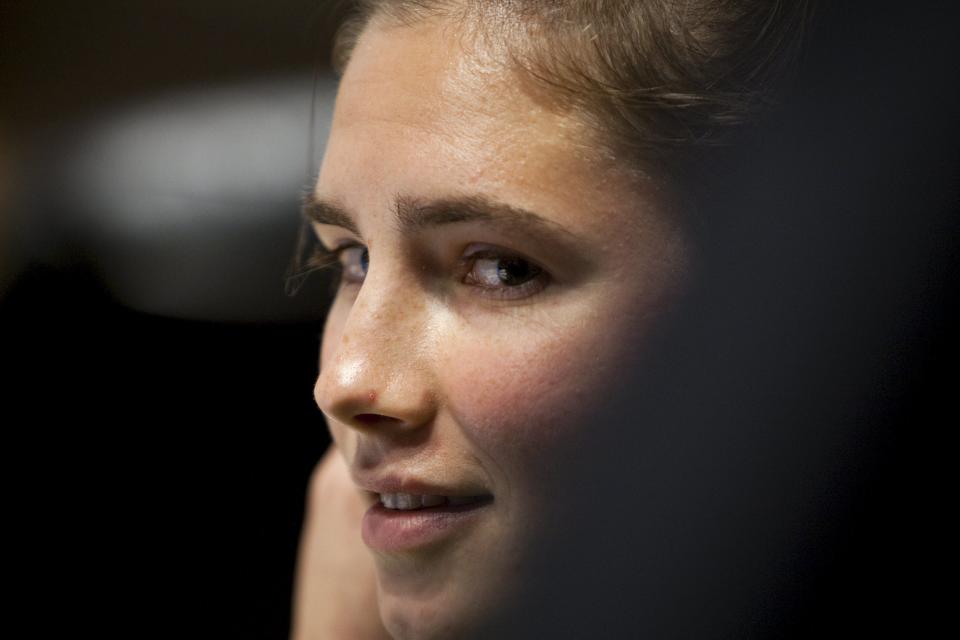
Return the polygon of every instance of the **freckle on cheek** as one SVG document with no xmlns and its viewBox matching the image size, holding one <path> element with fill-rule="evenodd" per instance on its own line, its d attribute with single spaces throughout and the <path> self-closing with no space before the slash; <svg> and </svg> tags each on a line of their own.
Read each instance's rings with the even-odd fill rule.
<svg viewBox="0 0 960 640">
<path fill-rule="evenodd" d="M 569 393 L 576 373 L 563 365 L 563 361 L 537 360 L 522 356 L 516 359 L 504 356 L 497 359 L 496 376 L 486 367 L 465 371 L 465 375 L 451 382 L 451 389 L 463 418 L 473 432 L 488 441 L 511 443 L 516 446 L 532 446 L 564 437 L 563 432 L 574 426 L 569 423 L 581 402 Z"/>
</svg>

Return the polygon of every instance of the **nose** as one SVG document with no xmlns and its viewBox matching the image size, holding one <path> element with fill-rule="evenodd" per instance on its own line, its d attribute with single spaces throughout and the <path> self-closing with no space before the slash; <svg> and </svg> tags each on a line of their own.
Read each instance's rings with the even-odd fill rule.
<svg viewBox="0 0 960 640">
<path fill-rule="evenodd" d="M 410 287 L 379 286 L 371 271 L 349 310 L 333 308 L 324 333 L 320 371 L 314 392 L 317 405 L 328 417 L 356 430 L 384 437 L 398 437 L 431 423 L 436 413 L 436 399 L 429 359 L 426 310 L 419 297 Z"/>
</svg>

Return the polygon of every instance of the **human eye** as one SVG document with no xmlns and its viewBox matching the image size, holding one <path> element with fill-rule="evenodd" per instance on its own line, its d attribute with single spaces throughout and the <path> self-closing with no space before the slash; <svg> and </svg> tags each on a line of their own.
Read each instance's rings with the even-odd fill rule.
<svg viewBox="0 0 960 640">
<path fill-rule="evenodd" d="M 328 248 L 318 240 L 302 271 L 294 277 L 304 277 L 313 272 L 331 270 L 335 272 L 337 277 L 333 282 L 336 290 L 347 285 L 360 285 L 365 278 L 369 265 L 369 255 L 366 247 L 356 242 L 348 241 L 334 248 Z"/>
<path fill-rule="evenodd" d="M 364 280 L 369 267 L 369 254 L 368 250 L 365 246 L 355 243 L 350 243 L 341 246 L 333 250 L 341 267 L 341 282 L 344 284 L 361 284 Z"/>
<path fill-rule="evenodd" d="M 474 244 L 469 246 L 461 259 L 464 269 L 463 283 L 477 288 L 481 295 L 504 300 L 517 300 L 527 298 L 541 292 L 550 283 L 550 276 L 543 268 L 526 258 L 508 250 L 489 245 Z"/>
</svg>

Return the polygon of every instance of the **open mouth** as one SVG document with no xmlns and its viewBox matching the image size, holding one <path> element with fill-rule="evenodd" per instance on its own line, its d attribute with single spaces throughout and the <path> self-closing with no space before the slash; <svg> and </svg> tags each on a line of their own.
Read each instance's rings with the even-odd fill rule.
<svg viewBox="0 0 960 640">
<path fill-rule="evenodd" d="M 423 495 L 403 493 L 382 493 L 378 495 L 381 506 L 389 510 L 406 511 L 430 509 L 446 509 L 460 507 L 478 506 L 492 501 L 494 496 L 488 495 L 464 496 Z"/>
<path fill-rule="evenodd" d="M 484 513 L 489 513 L 488 505 L 493 502 L 493 495 L 468 495 L 449 496 L 430 494 L 391 493 L 374 493 L 378 499 L 364 514 L 361 529 L 362 538 L 368 547 L 379 552 L 409 552 L 464 535 L 482 519 Z"/>
</svg>

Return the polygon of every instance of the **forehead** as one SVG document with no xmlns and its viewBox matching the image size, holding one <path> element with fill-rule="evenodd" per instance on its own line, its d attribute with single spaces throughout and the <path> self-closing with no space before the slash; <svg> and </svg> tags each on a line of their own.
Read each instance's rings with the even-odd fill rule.
<svg viewBox="0 0 960 640">
<path fill-rule="evenodd" d="M 645 201 L 644 192 L 652 187 L 598 157 L 587 127 L 570 114 L 559 112 L 537 97 L 504 62 L 503 52 L 489 46 L 482 47 L 454 25 L 434 19 L 411 26 L 387 26 L 374 23 L 360 36 L 340 84 L 331 135 L 317 190 L 323 197 L 335 197 L 354 210 L 373 208 L 399 194 L 421 197 L 481 194 L 550 215 L 562 223 L 573 216 L 579 224 L 608 222 L 624 209 L 626 193 L 630 211 L 622 223 L 637 219 L 636 204 Z M 591 220 L 583 220 L 583 210 L 592 211 Z"/>
<path fill-rule="evenodd" d="M 516 124 L 543 125 L 550 119 L 569 125 L 576 123 L 548 109 L 544 101 L 536 102 L 528 84 L 521 82 L 521 74 L 513 72 L 506 44 L 487 37 L 471 35 L 473 31 L 449 20 L 433 19 L 406 26 L 396 26 L 375 22 L 365 30 L 358 40 L 344 79 L 348 85 L 372 83 L 390 87 L 398 98 L 402 95 L 407 98 L 388 106 L 413 114 L 450 115 L 458 111 L 469 111 L 472 118 L 487 124 L 509 120 Z"/>
</svg>

